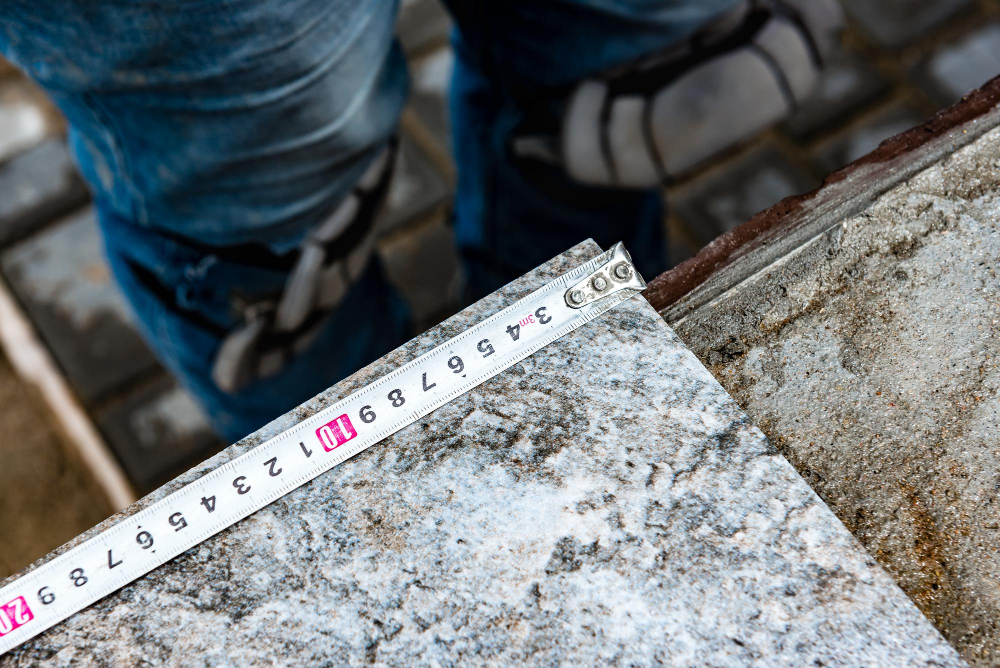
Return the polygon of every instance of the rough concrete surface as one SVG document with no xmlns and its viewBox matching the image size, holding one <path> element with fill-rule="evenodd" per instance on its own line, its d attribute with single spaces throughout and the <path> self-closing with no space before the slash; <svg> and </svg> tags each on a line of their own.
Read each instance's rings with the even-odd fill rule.
<svg viewBox="0 0 1000 668">
<path fill-rule="evenodd" d="M 681 336 L 848 527 L 971 663 L 1000 666 L 1000 410 L 998 406 L 1000 335 L 1000 130 L 994 130 L 884 195 L 861 214 L 844 222 L 673 324 Z"/>
<path fill-rule="evenodd" d="M 54 429 L 52 416 L 42 406 L 41 402 L 18 378 L 5 359 L 0 355 L 0 578 L 11 575 L 66 541 L 109 516 L 111 512 L 104 494 L 79 462 L 73 457 L 58 431 Z"/>
<path fill-rule="evenodd" d="M 192 665 L 631 665 L 963 665 L 959 657 L 854 539 L 645 301 L 637 298 L 560 340 L 345 464 L 325 474 L 1 659 L 1 666 Z M 138 503 L 150 503 L 459 332 L 598 251 L 589 242 L 501 290 L 370 366 Z"/>
</svg>

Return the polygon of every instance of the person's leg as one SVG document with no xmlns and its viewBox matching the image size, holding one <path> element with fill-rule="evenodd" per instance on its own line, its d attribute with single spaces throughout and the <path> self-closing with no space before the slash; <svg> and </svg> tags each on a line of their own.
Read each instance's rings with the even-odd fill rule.
<svg viewBox="0 0 1000 668">
<path fill-rule="evenodd" d="M 480 297 L 589 236 L 605 248 L 623 240 L 643 274 L 650 278 L 666 268 L 666 247 L 663 231 L 663 205 L 659 190 L 636 191 L 587 187 L 573 182 L 560 167 L 513 158 L 509 143 L 512 133 L 525 123 L 554 123 L 569 87 L 586 76 L 670 46 L 734 4 L 735 0 L 688 0 L 680 3 L 651 0 L 562 0 L 543 4 L 532 0 L 475 1 L 451 0 L 448 4 L 458 27 L 454 36 L 456 63 L 451 90 L 451 113 L 459 183 L 454 212 L 456 240 L 465 271 L 470 299 Z"/>
<path fill-rule="evenodd" d="M 210 0 L 172 5 L 113 0 L 76 7 L 48 0 L 11 0 L 0 5 L 0 51 L 47 89 L 69 120 L 71 145 L 83 173 L 92 188 L 112 268 L 157 355 L 198 396 L 222 436 L 235 441 L 405 340 L 405 309 L 386 284 L 371 253 L 369 200 L 355 185 L 388 144 L 407 93 L 405 61 L 393 38 L 396 0 Z M 367 190 L 380 191 L 385 181 L 370 178 Z M 226 367 L 218 361 L 224 348 L 234 360 Z M 289 298 L 292 273 L 296 276 L 295 299 Z M 247 346 L 254 373 L 245 373 Z"/>
</svg>

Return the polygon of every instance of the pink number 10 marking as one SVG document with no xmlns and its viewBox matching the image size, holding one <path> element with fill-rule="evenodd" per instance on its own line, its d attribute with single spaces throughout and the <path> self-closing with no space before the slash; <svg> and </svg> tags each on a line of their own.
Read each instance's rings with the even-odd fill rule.
<svg viewBox="0 0 1000 668">
<path fill-rule="evenodd" d="M 316 430 L 316 435 L 326 451 L 331 451 L 357 436 L 357 433 L 348 416 L 343 414 Z"/>
<path fill-rule="evenodd" d="M 10 633 L 33 619 L 33 615 L 24 598 L 20 596 L 0 607 L 0 637 Z"/>
</svg>

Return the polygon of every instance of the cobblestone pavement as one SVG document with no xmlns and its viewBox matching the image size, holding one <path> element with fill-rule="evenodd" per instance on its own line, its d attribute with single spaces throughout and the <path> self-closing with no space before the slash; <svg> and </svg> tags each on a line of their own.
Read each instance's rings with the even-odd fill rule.
<svg viewBox="0 0 1000 668">
<path fill-rule="evenodd" d="M 220 448 L 195 405 L 160 368 L 138 338 L 105 267 L 87 195 L 72 168 L 62 137 L 63 125 L 44 99 L 13 70 L 0 62 L 0 268 L 140 493 L 150 490 Z M 681 262 L 713 238 L 784 197 L 816 188 L 824 175 L 873 149 L 881 140 L 915 124 L 1000 72 L 1000 0 L 843 0 L 849 19 L 844 52 L 830 69 L 816 97 L 788 121 L 692 172 L 667 189 L 672 205 L 665 223 L 670 237 L 672 263 Z M 449 20 L 435 0 L 404 0 L 398 28 L 411 62 L 414 95 L 401 123 L 403 139 L 399 170 L 384 217 L 386 235 L 379 246 L 390 275 L 413 305 L 420 327 L 432 325 L 452 310 L 451 296 L 457 268 L 446 222 L 454 181 L 444 97 L 452 60 L 447 41 Z M 435 269 L 414 281 L 416 266 Z"/>
</svg>

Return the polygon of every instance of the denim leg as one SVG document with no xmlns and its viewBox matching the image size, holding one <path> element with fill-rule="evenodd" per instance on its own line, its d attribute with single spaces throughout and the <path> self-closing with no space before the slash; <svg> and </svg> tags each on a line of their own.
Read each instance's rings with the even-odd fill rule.
<svg viewBox="0 0 1000 668">
<path fill-rule="evenodd" d="M 631 191 L 586 187 L 573 182 L 557 167 L 513 159 L 507 147 L 512 132 L 523 124 L 557 118 L 562 97 L 573 83 L 591 74 L 671 45 L 734 4 L 735 0 L 559 0 L 542 4 L 534 0 L 450 0 L 448 4 L 458 26 L 453 39 L 457 56 L 449 104 L 458 173 L 458 192 L 453 210 L 456 240 L 467 279 L 470 299 L 480 297 L 587 237 L 595 239 L 604 249 L 622 240 L 647 279 L 666 269 L 666 246 L 663 230 L 663 205 L 659 190 Z"/>
<path fill-rule="evenodd" d="M 212 361 L 226 331 L 241 323 L 239 304 L 280 290 L 288 273 L 216 250 L 249 244 L 279 256 L 295 250 L 306 235 L 335 210 L 391 136 L 408 91 L 405 61 L 393 35 L 397 0 L 208 0 L 172 4 L 109 0 L 72 8 L 53 0 L 9 0 L 0 5 L 0 51 L 48 90 L 70 122 L 70 143 L 83 174 L 93 190 L 111 266 L 152 348 L 205 406 L 218 432 L 231 441 L 242 437 L 405 340 L 406 310 L 385 282 L 374 260 L 339 304 L 309 348 L 297 355 L 278 375 L 227 395 L 211 380 Z"/>
</svg>

